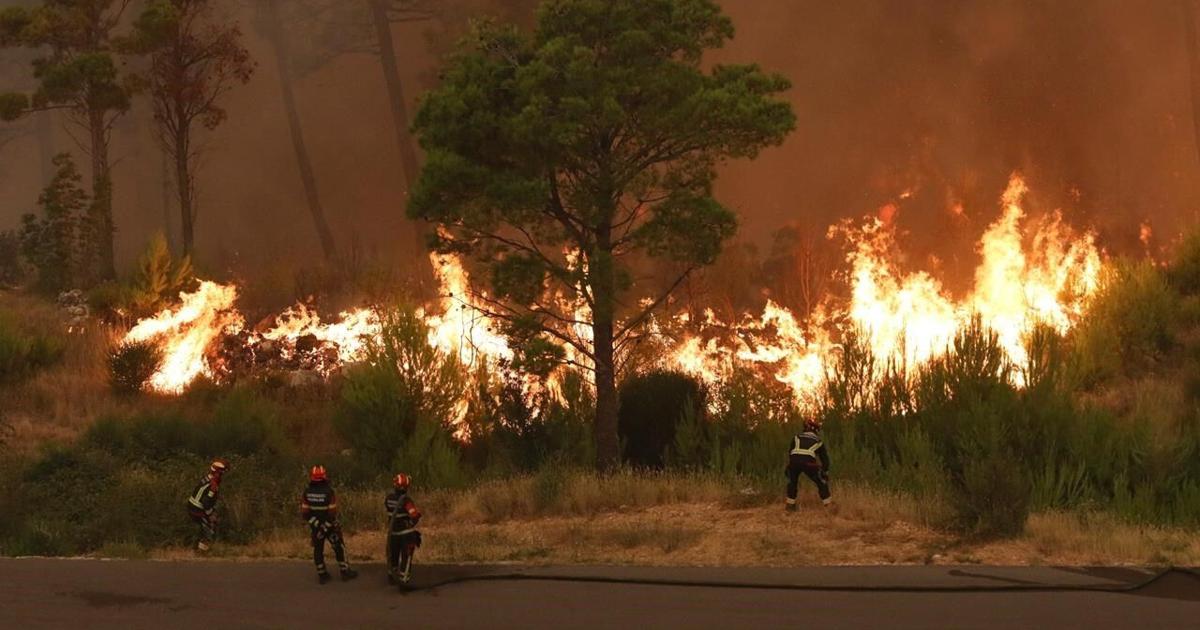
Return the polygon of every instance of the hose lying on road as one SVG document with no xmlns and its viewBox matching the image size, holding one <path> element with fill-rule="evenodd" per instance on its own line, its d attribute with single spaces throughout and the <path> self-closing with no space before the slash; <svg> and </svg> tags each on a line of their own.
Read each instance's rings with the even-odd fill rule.
<svg viewBox="0 0 1200 630">
<path fill-rule="evenodd" d="M 539 574 L 515 572 L 457 576 L 427 585 L 411 587 L 411 591 L 430 590 L 463 583 L 493 581 L 548 581 L 657 586 L 805 591 L 942 593 L 951 592 L 1094 592 L 1129 593 L 1143 589 L 1170 575 L 1182 575 L 1196 580 L 1200 589 L 1200 572 L 1187 567 L 1170 567 L 1141 581 L 1128 583 L 1060 585 L 1036 583 L 1023 583 L 980 585 L 942 585 L 920 586 L 870 585 L 859 586 L 847 585 L 792 584 L 742 582 L 711 580 L 680 580 L 653 578 L 627 578 L 602 576 Z M 976 576 L 991 579 L 1006 579 L 998 576 Z"/>
</svg>

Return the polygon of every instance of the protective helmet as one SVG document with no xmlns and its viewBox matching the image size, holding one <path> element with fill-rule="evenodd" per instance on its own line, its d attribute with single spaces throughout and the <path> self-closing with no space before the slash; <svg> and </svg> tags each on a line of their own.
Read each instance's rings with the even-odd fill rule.
<svg viewBox="0 0 1200 630">
<path fill-rule="evenodd" d="M 818 432 L 821 428 L 821 424 L 818 420 L 814 419 L 809 419 L 805 421 L 804 426 L 805 431 L 814 432 Z"/>
<path fill-rule="evenodd" d="M 227 471 L 229 467 L 228 463 L 222 459 L 214 459 L 210 466 L 210 472 L 217 475 L 220 475 Z"/>
<path fill-rule="evenodd" d="M 399 473 L 393 478 L 395 488 L 399 490 L 407 490 L 411 483 L 411 479 L 409 475 L 403 473 Z"/>
<path fill-rule="evenodd" d="M 313 482 L 328 481 L 328 475 L 324 466 L 316 465 L 311 468 L 310 473 L 310 481 Z"/>
</svg>

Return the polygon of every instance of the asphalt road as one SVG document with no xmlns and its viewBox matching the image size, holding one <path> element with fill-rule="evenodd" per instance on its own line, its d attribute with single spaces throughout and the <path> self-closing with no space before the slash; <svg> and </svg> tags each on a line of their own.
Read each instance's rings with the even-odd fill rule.
<svg viewBox="0 0 1200 630">
<path fill-rule="evenodd" d="M 310 566 L 297 562 L 169 562 L 21 559 L 0 561 L 0 628 L 255 628 L 346 627 L 463 628 L 708 628 L 712 627 L 929 628 L 1200 628 L 1200 577 L 1191 573 L 1171 573 L 1133 592 L 1114 592 L 1148 580 L 1154 573 L 1140 570 L 967 567 L 852 567 L 777 569 L 695 569 L 452 567 L 419 566 L 414 590 L 403 593 L 385 586 L 382 566 L 366 566 L 358 581 L 317 585 Z"/>
</svg>

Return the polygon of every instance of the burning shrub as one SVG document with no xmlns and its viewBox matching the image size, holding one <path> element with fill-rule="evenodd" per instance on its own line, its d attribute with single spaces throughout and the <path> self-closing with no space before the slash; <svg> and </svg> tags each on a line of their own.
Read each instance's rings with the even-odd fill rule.
<svg viewBox="0 0 1200 630">
<path fill-rule="evenodd" d="M 696 379 L 682 373 L 659 371 L 632 377 L 623 384 L 620 391 L 619 434 L 624 446 L 624 459 L 638 467 L 662 468 L 667 450 L 675 441 L 676 426 L 686 414 L 704 424 L 706 395 L 702 386 Z"/>
<path fill-rule="evenodd" d="M 158 369 L 162 360 L 162 353 L 157 344 L 150 340 L 126 342 L 120 345 L 110 356 L 109 363 L 111 383 L 114 390 L 122 394 L 134 394 L 145 390 L 151 378 Z"/>
<path fill-rule="evenodd" d="M 442 352 L 429 344 L 427 326 L 417 315 L 406 309 L 397 309 L 386 318 L 379 335 L 368 341 L 364 361 L 347 369 L 341 393 L 340 411 L 335 420 L 336 428 L 358 453 L 382 468 L 387 467 L 421 423 L 450 427 L 458 421 L 460 401 L 465 393 L 465 372 L 457 357 Z"/>
</svg>

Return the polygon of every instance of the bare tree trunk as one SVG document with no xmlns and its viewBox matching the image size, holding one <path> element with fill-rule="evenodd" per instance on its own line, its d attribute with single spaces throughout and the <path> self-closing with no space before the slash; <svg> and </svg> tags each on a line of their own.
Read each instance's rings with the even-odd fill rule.
<svg viewBox="0 0 1200 630">
<path fill-rule="evenodd" d="M 308 206 L 326 259 L 331 259 L 337 254 L 336 245 L 319 198 L 316 180 L 304 138 L 294 93 L 292 72 L 288 60 L 290 56 L 287 38 L 278 11 L 278 0 L 267 0 L 267 15 L 269 35 L 272 44 L 291 136 Z"/>
<path fill-rule="evenodd" d="M 1198 43 L 1196 18 L 1197 18 L 1197 0 L 1183 0 L 1182 3 L 1188 59 L 1189 62 L 1194 139 L 1199 157 L 1200 155 L 1200 43 Z"/>
<path fill-rule="evenodd" d="M 370 9 L 379 47 L 381 66 L 384 80 L 388 93 L 395 136 L 404 176 L 406 200 L 411 193 L 419 176 L 420 165 L 416 150 L 416 143 L 410 131 L 410 120 L 402 83 L 400 77 L 395 46 L 391 26 L 387 13 L 387 0 L 367 0 Z M 426 255 L 429 226 L 422 221 L 411 221 L 414 241 L 413 260 L 420 285 L 432 280 L 432 268 Z"/>
<path fill-rule="evenodd" d="M 195 221 L 196 215 L 194 203 L 189 161 L 190 140 L 186 128 L 181 126 L 179 131 L 174 138 L 175 154 L 176 187 L 180 210 L 183 254 L 190 257 L 194 252 Z"/>
<path fill-rule="evenodd" d="M 415 144 L 409 129 L 410 123 L 407 105 L 399 72 L 391 26 L 387 13 L 387 0 L 368 0 L 380 50 L 380 57 L 384 80 L 390 100 L 390 106 L 397 146 L 400 155 L 406 187 L 406 193 L 410 191 L 417 179 L 420 167 L 415 149 Z"/>
<path fill-rule="evenodd" d="M 103 109 L 89 112 L 88 126 L 89 130 L 92 173 L 92 201 L 89 210 L 89 220 L 92 231 L 92 244 L 95 256 L 93 272 L 97 280 L 115 280 L 114 238 L 115 230 L 112 214 L 112 186 L 108 152 L 108 141 Z"/>
<path fill-rule="evenodd" d="M 38 142 L 43 185 L 49 182 L 55 175 L 55 169 L 53 165 L 54 149 L 54 139 L 51 112 L 44 112 L 35 117 L 36 121 L 36 131 Z"/>
<path fill-rule="evenodd" d="M 168 152 L 161 149 L 160 173 L 161 195 L 161 201 L 163 217 L 163 233 L 172 252 L 177 251 L 178 247 L 173 228 L 172 195 L 170 169 Z"/>
</svg>

